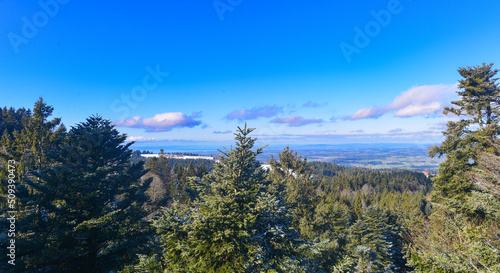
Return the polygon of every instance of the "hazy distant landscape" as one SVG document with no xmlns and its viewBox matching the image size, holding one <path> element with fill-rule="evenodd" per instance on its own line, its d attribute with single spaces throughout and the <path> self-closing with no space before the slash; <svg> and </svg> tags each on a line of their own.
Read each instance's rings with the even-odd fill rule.
<svg viewBox="0 0 500 273">
<path fill-rule="evenodd" d="M 376 169 L 396 169 L 400 168 L 417 170 L 436 171 L 443 159 L 429 157 L 428 152 L 428 148 L 433 144 L 425 144 L 376 143 L 372 144 L 350 144 L 328 145 L 299 145 L 289 147 L 294 151 L 307 158 L 309 162 L 316 161 L 333 163 L 345 166 L 356 167 L 362 167 Z M 164 147 L 165 152 L 189 152 L 201 155 L 212 155 L 219 154 L 216 148 L 190 147 Z M 285 147 L 283 146 L 270 146 L 265 148 L 262 154 L 256 158 L 265 164 L 270 160 L 272 154 L 275 158 Z M 159 152 L 160 147 L 141 147 L 141 149 L 149 150 L 156 153 Z"/>
</svg>

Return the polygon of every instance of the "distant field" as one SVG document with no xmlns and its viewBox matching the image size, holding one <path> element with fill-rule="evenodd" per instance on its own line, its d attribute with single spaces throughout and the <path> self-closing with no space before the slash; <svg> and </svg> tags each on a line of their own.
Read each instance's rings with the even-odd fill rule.
<svg viewBox="0 0 500 273">
<path fill-rule="evenodd" d="M 393 144 L 348 144 L 344 145 L 312 145 L 295 147 L 294 151 L 297 151 L 300 155 L 307 156 L 308 161 L 318 161 L 334 163 L 341 165 L 357 167 L 363 167 L 375 169 L 388 169 L 401 168 L 421 170 L 425 170 L 435 172 L 443 160 L 438 158 L 430 158 L 427 153 L 427 148 L 431 145 Z M 260 160 L 265 161 L 269 160 L 270 156 L 278 153 L 281 149 L 269 149 L 261 155 Z"/>
<path fill-rule="evenodd" d="M 435 172 L 443 160 L 441 159 L 428 157 L 427 148 L 432 144 L 343 144 L 341 145 L 309 145 L 291 146 L 290 148 L 295 151 L 300 155 L 308 157 L 308 161 L 318 161 L 334 163 L 345 166 L 362 167 L 377 169 L 390 169 L 401 168 L 430 171 L 431 173 Z M 171 147 L 165 152 L 189 152 L 201 155 L 214 155 L 220 153 L 215 149 L 201 149 L 197 150 L 196 147 L 189 149 L 185 147 Z M 270 159 L 271 155 L 275 156 L 282 151 L 284 147 L 271 146 L 264 149 L 264 153 L 257 158 L 262 162 L 266 162 Z M 150 149 L 157 152 L 158 146 Z"/>
</svg>

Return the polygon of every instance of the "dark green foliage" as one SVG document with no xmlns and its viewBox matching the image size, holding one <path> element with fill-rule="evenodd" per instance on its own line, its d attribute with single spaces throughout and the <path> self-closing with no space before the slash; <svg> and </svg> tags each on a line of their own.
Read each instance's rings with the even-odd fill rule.
<svg viewBox="0 0 500 273">
<path fill-rule="evenodd" d="M 150 180 L 150 185 L 146 193 L 150 198 L 150 202 L 148 202 L 147 209 L 150 213 L 150 216 L 153 216 L 160 211 L 160 207 L 164 206 L 168 207 L 173 201 L 177 201 L 183 204 L 189 204 L 194 195 L 196 195 L 196 191 L 189 189 L 188 184 L 189 179 L 197 177 L 201 178 L 208 172 L 205 166 L 205 162 L 210 162 L 210 167 L 213 162 L 209 160 L 195 160 L 173 159 L 176 162 L 180 162 L 183 164 L 177 164 L 173 169 L 169 163 L 172 159 L 166 157 L 163 152 L 163 156 L 150 158 L 145 159 L 145 167 L 149 172 L 142 178 L 145 183 Z"/>
<path fill-rule="evenodd" d="M 200 178 L 201 178 L 206 174 L 209 172 L 207 170 L 204 163 L 202 162 L 196 170 L 196 176 Z"/>
<path fill-rule="evenodd" d="M 303 233 L 305 229 L 310 228 L 308 223 L 312 222 L 312 215 L 314 210 L 313 206 L 315 195 L 314 191 L 315 187 L 311 175 L 312 171 L 307 164 L 307 160 L 299 156 L 287 147 L 284 151 L 279 154 L 279 162 L 272 156 L 269 162 L 271 166 L 269 176 L 273 182 L 272 186 L 275 191 L 281 194 L 287 205 L 292 207 L 295 220 L 294 225 L 295 229 Z"/>
<path fill-rule="evenodd" d="M 202 164 L 206 174 L 213 169 L 214 164 L 214 160 L 202 159 L 180 159 L 178 158 L 166 157 L 167 163 L 172 169 L 176 169 L 178 166 L 187 167 L 191 164 L 193 164 L 193 167 L 196 169 L 200 168 Z M 134 150 L 131 157 L 131 162 L 136 163 L 142 161 L 147 162 L 155 157 L 149 158 L 141 157 L 141 154 L 151 154 L 154 152 Z"/>
<path fill-rule="evenodd" d="M 365 272 L 391 271 L 396 272 L 403 272 L 407 270 L 402 252 L 402 246 L 403 242 L 401 225 L 398 221 L 397 217 L 389 212 L 378 207 L 369 207 L 364 213 L 361 218 L 354 223 L 350 228 L 347 240 L 348 241 L 347 250 L 350 257 L 354 260 L 358 260 L 357 267 L 371 268 L 371 271 L 365 270 Z"/>
<path fill-rule="evenodd" d="M 172 194 L 175 190 L 172 184 L 174 174 L 169 166 L 165 157 L 160 157 L 158 158 L 152 158 L 146 162 L 145 167 L 148 173 L 142 177 L 144 183 L 150 184 L 148 190 L 147 188 L 146 195 L 149 197 L 148 208 L 147 208 L 151 215 L 153 215 L 158 212 L 161 206 L 166 206 L 168 201 L 172 198 Z"/>
<path fill-rule="evenodd" d="M 158 158 L 152 158 L 146 162 L 145 167 L 147 169 L 152 173 L 158 175 L 163 181 L 167 182 L 171 180 L 172 180 L 172 173 L 171 168 L 166 157 L 160 157 Z"/>
<path fill-rule="evenodd" d="M 144 160 L 132 155 L 124 135 L 119 134 L 108 120 L 95 116 L 67 131 L 58 119 L 48 120 L 53 109 L 39 99 L 33 112 L 23 109 L 3 108 L 0 120 L 1 133 L 0 148 L 2 180 L 6 177 L 5 161 L 13 158 L 18 161 L 20 216 L 18 249 L 20 269 L 26 272 L 106 272 L 122 269 L 126 272 L 318 272 L 411 272 L 402 251 L 406 244 L 410 264 L 420 271 L 439 270 L 446 266 L 458 272 L 467 272 L 467 256 L 480 260 L 474 266 L 496 271 L 498 241 L 499 195 L 498 184 L 500 164 L 493 144 L 484 140 L 492 136 L 490 128 L 497 118 L 494 108 L 484 122 L 484 134 L 467 132 L 491 151 L 480 155 L 472 154 L 481 168 L 473 172 L 463 170 L 466 188 L 460 199 L 446 198 L 446 206 L 428 203 L 426 194 L 432 189 L 432 182 L 422 173 L 405 170 L 381 171 L 344 167 L 329 163 L 309 162 L 288 148 L 270 161 L 271 169 L 264 172 L 256 158 L 262 149 L 253 150 L 255 139 L 248 137 L 252 129 L 238 128 L 236 147 L 223 151 L 219 161 L 169 159 L 163 156 Z M 467 147 L 469 139 L 463 138 L 464 151 L 454 155 L 450 162 L 451 172 L 455 172 L 458 158 L 466 159 L 479 146 Z M 145 220 L 152 219 L 158 214 L 153 226 Z M 409 236 L 402 237 L 402 231 L 408 230 Z M 158 233 L 155 237 L 151 232 L 154 227 Z"/>
<path fill-rule="evenodd" d="M 6 179 L 8 175 L 7 164 L 8 160 L 20 160 L 22 148 L 19 148 L 20 144 L 15 141 L 14 135 L 19 135 L 31 116 L 31 111 L 23 108 L 16 110 L 13 108 L 4 107 L 0 112 L 0 178 L 3 185 L 7 185 Z M 19 162 L 16 166 L 15 173 L 16 177 L 21 177 L 24 173 L 23 166 L 27 166 Z M 0 187 L 0 193 L 2 197 L 6 196 L 7 191 L 7 187 Z M 1 207 L 5 209 L 6 205 L 5 198 L 1 198 Z"/>
<path fill-rule="evenodd" d="M 15 131 L 14 133 L 15 145 L 16 151 L 12 155 L 20 158 L 19 162 L 30 167 L 25 171 L 39 171 L 45 169 L 56 160 L 57 150 L 63 135 L 66 131 L 59 117 L 52 120 L 48 120 L 54 110 L 52 106 L 48 106 L 41 97 L 35 104 L 32 115 L 26 121 L 25 125 L 18 135 Z"/>
<path fill-rule="evenodd" d="M 265 174 L 256 158 L 263 148 L 252 151 L 255 140 L 247 136 L 252 130 L 245 127 L 238 130 L 236 148 L 229 150 L 221 151 L 222 155 L 213 172 L 200 179 L 191 179 L 191 185 L 199 194 L 189 207 L 175 201 L 171 208 L 164 210 L 164 215 L 154 223 L 162 237 L 163 255 L 144 259 L 139 265 L 135 266 L 138 271 L 141 267 L 156 268 L 169 271 L 206 272 L 256 272 L 273 269 L 279 272 L 289 272 L 284 269 L 294 267 L 293 257 L 298 255 L 294 250 L 298 242 L 296 233 L 289 227 L 291 220 L 283 200 L 266 191 Z"/>
<path fill-rule="evenodd" d="M 332 270 L 343 270 L 347 272 L 376 272 L 380 270 L 390 270 L 397 272 L 409 270 L 405 265 L 406 261 L 403 257 L 402 252 L 405 241 L 402 235 L 403 226 L 410 226 L 424 218 L 427 205 L 425 195 L 432 188 L 432 183 L 424 174 L 405 170 L 377 171 L 359 168 L 348 168 L 329 163 L 314 162 L 309 163 L 287 148 L 278 156 L 279 160 L 272 158 L 270 162 L 271 166 L 269 177 L 273 179 L 273 186 L 292 207 L 294 219 L 293 225 L 300 233 L 302 238 L 313 244 L 305 251 L 315 270 L 328 272 Z"/>
<path fill-rule="evenodd" d="M 36 205 L 28 197 L 36 190 L 26 183 L 24 179 L 32 178 L 33 172 L 40 171 L 45 168 L 56 162 L 57 158 L 58 147 L 62 141 L 66 130 L 59 117 L 49 121 L 49 118 L 53 112 L 53 108 L 49 106 L 40 98 L 35 104 L 33 111 L 22 108 L 17 110 L 4 108 L 2 111 L 1 128 L 3 128 L 2 135 L 0 141 L 0 155 L 2 163 L 0 170 L 0 174 L 4 174 L 5 164 L 8 160 L 14 160 L 17 162 L 16 166 L 17 176 L 19 179 L 17 186 L 17 194 L 19 205 L 29 209 Z M 2 179 L 6 177 L 2 175 Z"/>
<path fill-rule="evenodd" d="M 2 135 L 5 134 L 11 138 L 14 136 L 14 132 L 20 132 L 23 128 L 27 121 L 31 116 L 32 114 L 31 110 L 23 108 L 17 109 L 4 107 L 1 111 L 0 120 L 0 132 L 2 132 Z"/>
<path fill-rule="evenodd" d="M 409 236 L 413 243 L 409 251 L 410 263 L 420 272 L 427 272 L 431 271 L 444 272 L 498 272 L 500 268 L 500 186 L 498 180 L 500 176 L 500 145 L 497 141 L 493 146 L 495 151 L 478 154 L 478 167 L 468 173 L 466 178 L 470 180 L 472 187 L 471 192 L 465 196 L 463 201 L 440 199 L 444 203 L 436 203 L 433 213 L 423 225 L 413 228 Z"/>
<path fill-rule="evenodd" d="M 48 270 L 84 272 L 98 272 L 112 269 L 134 258 L 130 252 L 141 245 L 140 240 L 145 238 L 143 232 L 148 228 L 141 218 L 145 216 L 140 207 L 140 203 L 143 199 L 139 185 L 139 179 L 144 173 L 142 164 L 129 165 L 130 150 L 127 150 L 131 143 L 124 145 L 125 136 L 118 133 L 109 121 L 94 115 L 70 130 L 60 148 L 60 156 L 57 163 L 34 175 L 38 178 L 28 183 L 37 191 L 32 197 L 38 205 L 40 211 L 34 215 L 42 218 L 41 222 L 35 219 L 29 225 L 38 230 L 36 236 L 26 233 L 26 240 L 39 242 L 41 233 L 45 235 L 37 255 L 26 256 L 26 267 L 35 270 Z"/>
<path fill-rule="evenodd" d="M 175 169 L 178 166 L 187 167 L 191 164 L 194 166 L 192 167 L 199 168 L 203 163 L 205 170 L 206 168 L 206 172 L 210 172 L 214 167 L 214 162 L 213 160 L 201 159 L 184 159 L 168 158 L 167 161 L 170 166 Z"/>
<path fill-rule="evenodd" d="M 6 160 L 13 159 L 17 161 L 17 182 L 16 187 L 18 215 L 16 241 L 16 267 L 0 267 L 0 270 L 16 272 L 101 272 L 119 268 L 136 259 L 135 255 L 148 240 L 146 236 L 151 229 L 143 219 L 145 215 L 140 206 L 146 198 L 143 193 L 146 189 L 140 186 L 140 178 L 144 173 L 143 164 L 129 164 L 130 144 L 124 144 L 125 136 L 118 133 L 109 121 L 97 116 L 90 117 L 86 122 L 79 124 L 67 133 L 59 118 L 48 120 L 53 110 L 41 98 L 35 105 L 33 111 L 21 109 L 17 111 L 4 108 L 1 119 L 2 137 L 0 144 L 2 179 Z"/>
<path fill-rule="evenodd" d="M 441 145 L 432 147 L 428 152 L 432 157 L 446 155 L 446 161 L 440 165 L 439 174 L 434 180 L 435 186 L 444 197 L 459 197 L 471 190 L 472 185 L 465 175 L 477 164 L 477 152 L 489 148 L 490 142 L 499 135 L 498 118 L 499 113 L 498 102 L 500 90 L 495 76 L 499 71 L 492 68 L 493 64 L 479 66 L 462 68 L 458 70 L 463 79 L 459 80 L 459 92 L 460 100 L 452 102 L 456 107 L 445 107 L 444 114 L 452 113 L 462 118 L 459 122 L 448 121 L 447 129 L 443 132 L 445 139 Z"/>
<path fill-rule="evenodd" d="M 414 192 L 427 192 L 431 190 L 432 186 L 432 181 L 427 178 L 423 173 L 402 169 L 386 171 L 379 171 L 362 168 L 349 168 L 330 163 L 318 162 L 313 162 L 309 164 L 313 170 L 313 174 L 330 177 L 333 178 L 324 186 L 331 187 L 335 187 L 337 191 L 348 190 L 361 190 L 363 186 L 367 185 L 371 187 L 374 192 L 392 191 L 405 192 L 403 191 Z"/>
<path fill-rule="evenodd" d="M 145 161 L 145 158 L 143 157 L 141 157 L 141 152 L 138 150 L 134 150 L 133 152 L 132 150 L 130 161 L 133 163 L 138 163 L 140 161 Z"/>
<path fill-rule="evenodd" d="M 457 122 L 449 122 L 448 127 L 444 134 L 446 138 L 441 145 L 431 150 L 431 155 L 446 155 L 446 160 L 439 169 L 439 176 L 435 178 L 436 192 L 432 192 L 434 209 L 428 220 L 410 229 L 408 237 L 412 243 L 408 249 L 409 264 L 419 272 L 500 272 L 499 238 L 500 213 L 500 188 L 498 182 L 500 170 L 500 147 L 498 141 L 498 98 L 500 91 L 495 76 L 499 70 L 492 70 L 492 64 L 483 66 L 462 68 L 458 70 L 463 79 L 459 83 L 461 100 L 452 103 L 458 108 L 446 108 L 445 113 L 449 112 L 468 117 Z"/>
<path fill-rule="evenodd" d="M 335 164 L 324 162 L 310 162 L 309 165 L 311 166 L 314 175 L 320 175 L 329 177 L 333 177 L 337 175 L 337 174 L 346 170 L 350 168 L 346 167 Z"/>
</svg>

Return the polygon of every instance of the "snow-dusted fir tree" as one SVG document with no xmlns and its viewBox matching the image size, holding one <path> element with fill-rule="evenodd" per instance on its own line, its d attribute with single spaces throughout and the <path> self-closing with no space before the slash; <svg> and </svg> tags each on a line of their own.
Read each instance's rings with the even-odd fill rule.
<svg viewBox="0 0 500 273">
<path fill-rule="evenodd" d="M 142 262 L 134 267 L 135 271 L 150 271 L 159 270 L 191 272 L 258 272 L 272 270 L 276 272 L 293 272 L 299 263 L 298 256 L 295 252 L 298 234 L 291 227 L 291 218 L 284 201 L 275 195 L 266 191 L 267 184 L 266 175 L 256 158 L 263 148 L 253 149 L 256 139 L 248 136 L 254 129 L 238 127 L 236 135 L 236 147 L 229 150 L 220 151 L 222 154 L 212 173 L 207 175 L 201 180 L 192 180 L 191 185 L 198 193 L 196 198 L 189 207 L 176 203 L 170 208 L 164 210 L 163 216 L 156 221 L 155 225 L 162 237 L 163 254 L 159 257 L 155 256 L 149 258 L 143 257 Z"/>
</svg>

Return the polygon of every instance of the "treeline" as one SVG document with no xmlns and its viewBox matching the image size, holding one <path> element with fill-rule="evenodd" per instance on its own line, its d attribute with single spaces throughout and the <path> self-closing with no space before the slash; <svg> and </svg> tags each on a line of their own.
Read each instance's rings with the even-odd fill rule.
<svg viewBox="0 0 500 273">
<path fill-rule="evenodd" d="M 424 173 L 407 170 L 403 169 L 374 171 L 364 168 L 351 168 L 329 163 L 321 162 L 311 162 L 310 164 L 314 175 L 320 175 L 333 178 L 331 184 L 336 185 L 337 191 L 348 190 L 359 190 L 363 187 L 368 187 L 377 192 L 384 191 L 394 191 L 405 192 L 403 191 L 415 192 L 422 191 L 426 193 L 432 189 L 432 181 L 427 178 Z"/>
<path fill-rule="evenodd" d="M 269 174 L 273 187 L 279 189 L 284 189 L 283 199 L 292 211 L 292 228 L 300 233 L 300 238 L 304 241 L 302 256 L 303 261 L 307 261 L 307 265 L 299 269 L 308 272 L 375 272 L 382 271 L 403 272 L 409 270 L 404 259 L 405 229 L 424 218 L 430 213 L 431 207 L 426 200 L 426 194 L 431 188 L 431 181 L 424 175 L 417 172 L 401 170 L 389 171 L 376 171 L 360 168 L 349 168 L 329 163 L 317 162 L 309 163 L 300 156 L 287 148 L 276 158 L 271 158 L 270 162 L 272 169 Z"/>
<path fill-rule="evenodd" d="M 131 152 L 129 148 L 131 143 L 125 144 L 126 136 L 119 133 L 110 122 L 99 116 L 92 116 L 68 130 L 61 122 L 60 118 L 49 119 L 54 109 L 41 99 L 35 103 L 33 110 L 2 108 L 0 120 L 1 136 L 0 145 L 0 171 L 2 195 L 2 249 L 7 250 L 7 246 L 14 245 L 15 249 L 8 258 L 14 265 L 4 262 L 0 265 L 2 272 L 103 272 L 122 267 L 136 259 L 135 253 L 146 251 L 148 242 L 153 238 L 154 232 L 145 218 L 147 214 L 142 207 L 148 200 L 144 193 L 149 184 L 141 182 L 141 177 L 146 173 L 142 163 L 133 164 L 129 162 Z M 7 205 L 6 185 L 13 185 L 10 200 L 16 201 Z M 10 162 L 16 162 L 14 172 L 8 171 Z M 7 182 L 8 174 L 15 174 L 15 178 Z M 6 221 L 7 216 L 15 217 L 15 222 Z M 13 227 L 13 232 L 5 232 Z"/>
<path fill-rule="evenodd" d="M 191 163 L 196 168 L 203 164 L 207 170 L 207 171 L 211 171 L 212 170 L 214 165 L 214 161 L 213 160 L 203 159 L 188 159 L 168 158 L 167 156 L 167 163 L 168 163 L 170 167 L 174 167 L 174 168 L 178 166 L 186 167 L 187 168 Z M 132 153 L 131 158 L 131 162 L 136 163 L 140 161 L 148 162 L 151 158 L 140 157 L 141 152 L 137 150 L 133 150 Z"/>
<path fill-rule="evenodd" d="M 302 250 L 295 252 L 296 258 L 286 257 L 288 260 L 273 270 L 282 271 L 286 270 L 328 272 L 336 268 L 353 269 L 359 258 L 356 240 L 368 240 L 367 244 L 373 249 L 363 261 L 373 269 L 382 268 L 398 271 L 407 269 L 406 261 L 403 257 L 403 232 L 430 213 L 431 205 L 424 199 L 431 188 L 431 181 L 421 173 L 403 170 L 387 171 L 375 171 L 359 168 L 348 168 L 329 163 L 309 163 L 288 148 L 279 154 L 279 160 L 271 158 L 272 171 L 263 173 L 260 189 L 261 194 L 267 198 L 276 200 L 288 214 L 266 220 L 275 223 L 287 223 L 285 233 L 294 238 L 294 242 L 287 242 Z M 155 185 L 155 181 L 165 181 L 164 185 L 170 190 L 164 190 L 162 196 L 167 196 L 171 202 L 160 204 L 167 210 L 169 217 L 177 217 L 188 208 L 193 209 L 201 205 L 197 199 L 202 191 L 199 187 L 207 187 L 205 173 L 203 163 L 196 169 L 192 163 L 187 168 L 179 166 L 173 170 L 168 163 L 168 159 L 160 157 L 147 160 L 146 166 L 150 171 L 145 177 L 151 176 L 155 179 L 151 185 Z M 170 260 L 162 261 L 159 257 L 170 248 L 169 244 L 178 244 L 180 241 L 174 241 L 156 249 L 156 255 L 144 256 L 141 264 L 129 267 L 129 271 L 151 265 L 150 272 L 157 268 L 173 270 L 190 268 L 185 265 L 172 265 Z M 215 222 L 217 217 L 228 217 L 223 214 L 218 216 L 217 211 L 209 211 L 210 217 Z M 164 214 L 154 223 L 167 225 Z M 202 273 L 210 266 L 203 261 Z M 166 236 L 164 228 L 157 231 Z M 208 247 L 209 242 L 197 242 Z M 199 265 L 188 270 L 195 272 Z M 253 172 L 260 170 L 257 164 Z M 178 229 L 191 227 L 181 225 Z M 207 233 L 199 236 L 210 237 Z M 372 256 L 376 256 L 378 260 L 373 260 Z M 235 158 L 236 163 L 242 159 Z M 217 198 L 225 198 L 224 194 Z M 183 223 L 190 222 L 186 218 Z M 394 246 L 389 250 L 388 245 Z M 393 235 L 387 237 L 388 232 Z M 211 192 L 210 198 L 214 198 Z M 201 238 L 189 238 L 193 240 Z"/>
<path fill-rule="evenodd" d="M 146 159 L 145 167 L 149 172 L 141 178 L 144 181 L 149 181 L 149 187 L 146 193 L 150 198 L 151 202 L 148 211 L 152 217 L 163 207 L 168 206 L 174 201 L 187 205 L 191 202 L 189 197 L 190 191 L 188 185 L 189 179 L 199 178 L 200 179 L 208 173 L 213 166 L 213 161 L 207 160 L 186 160 L 176 159 L 172 160 L 165 157 L 151 158 Z M 210 169 L 204 166 L 206 162 Z"/>
</svg>

